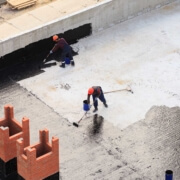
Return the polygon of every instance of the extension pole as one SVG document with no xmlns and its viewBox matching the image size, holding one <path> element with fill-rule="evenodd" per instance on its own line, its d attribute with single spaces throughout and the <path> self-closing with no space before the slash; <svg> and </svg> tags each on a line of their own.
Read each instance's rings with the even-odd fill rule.
<svg viewBox="0 0 180 180">
<path fill-rule="evenodd" d="M 132 93 L 134 92 L 130 89 L 129 90 L 127 89 L 119 89 L 121 90 L 116 90 L 112 91 L 104 92 L 104 94 L 113 93 L 113 92 L 126 91 L 124 90 L 129 91 Z"/>
</svg>

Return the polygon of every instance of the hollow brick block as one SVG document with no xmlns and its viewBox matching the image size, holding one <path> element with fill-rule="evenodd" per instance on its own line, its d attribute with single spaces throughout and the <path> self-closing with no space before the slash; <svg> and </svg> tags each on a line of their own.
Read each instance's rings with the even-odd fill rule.
<svg viewBox="0 0 180 180">
<path fill-rule="evenodd" d="M 14 117 L 14 115 L 13 106 L 9 105 L 5 105 L 4 108 L 4 113 L 5 117 L 0 119 L 0 158 L 5 162 L 6 162 L 16 157 L 16 140 L 20 138 L 23 138 L 24 140 L 24 147 L 29 146 L 30 139 L 29 130 L 29 119 L 25 117 L 22 120 L 22 126 Z"/>
<path fill-rule="evenodd" d="M 45 130 L 40 130 L 39 133 L 39 140 L 40 142 L 34 145 L 23 148 L 24 146 L 24 140 L 22 139 L 17 140 L 17 164 L 18 174 L 22 177 L 27 180 L 41 180 L 43 179 L 59 172 L 59 139 L 55 137 L 52 137 L 52 142 L 50 145 L 49 140 L 49 132 L 46 128 Z"/>
</svg>

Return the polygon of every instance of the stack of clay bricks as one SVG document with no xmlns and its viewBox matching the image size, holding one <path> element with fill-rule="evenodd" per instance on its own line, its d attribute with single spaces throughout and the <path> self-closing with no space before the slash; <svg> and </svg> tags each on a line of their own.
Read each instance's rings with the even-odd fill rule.
<svg viewBox="0 0 180 180">
<path fill-rule="evenodd" d="M 31 6 L 35 4 L 36 4 L 37 0 L 7 0 L 7 2 L 10 6 L 12 9 L 19 9 L 17 10 L 25 8 L 29 6 Z"/>
<path fill-rule="evenodd" d="M 30 140 L 29 123 L 29 119 L 25 117 L 22 120 L 22 126 L 14 117 L 13 106 L 9 105 L 4 106 L 4 111 L 5 117 L 0 120 L 0 180 L 49 180 L 47 179 L 59 180 L 59 139 L 55 137 L 52 137 L 52 144 L 49 143 L 49 131 L 46 129 L 39 131 L 40 142 L 34 145 L 29 146 Z"/>
</svg>

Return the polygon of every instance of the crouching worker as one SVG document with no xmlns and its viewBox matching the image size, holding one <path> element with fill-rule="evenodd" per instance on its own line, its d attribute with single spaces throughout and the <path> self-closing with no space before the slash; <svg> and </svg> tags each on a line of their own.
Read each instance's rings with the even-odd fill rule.
<svg viewBox="0 0 180 180">
<path fill-rule="evenodd" d="M 50 54 L 51 54 L 58 51 L 59 50 L 63 51 L 61 52 L 62 64 L 61 63 L 60 67 L 65 68 L 65 62 L 67 55 L 69 58 L 72 66 L 76 65 L 75 64 L 72 56 L 72 51 L 71 47 L 66 41 L 64 38 L 60 38 L 56 35 L 53 36 L 53 41 L 57 42 L 56 43 L 53 48 L 50 52 Z"/>
<path fill-rule="evenodd" d="M 105 100 L 104 94 L 101 87 L 99 86 L 94 86 L 88 89 L 88 91 L 87 102 L 90 103 L 90 96 L 92 95 L 94 107 L 95 109 L 92 111 L 95 112 L 98 110 L 98 97 L 102 103 L 103 102 L 104 105 L 107 109 L 108 105 L 106 103 L 106 98 Z"/>
</svg>

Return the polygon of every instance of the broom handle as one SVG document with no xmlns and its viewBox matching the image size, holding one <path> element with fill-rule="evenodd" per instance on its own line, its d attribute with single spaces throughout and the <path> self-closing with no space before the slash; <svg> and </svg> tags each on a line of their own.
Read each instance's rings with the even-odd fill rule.
<svg viewBox="0 0 180 180">
<path fill-rule="evenodd" d="M 116 92 L 121 91 L 125 91 L 123 90 L 131 91 L 127 89 L 119 89 L 121 90 L 116 90 L 112 91 L 104 92 L 104 94 Z"/>
<path fill-rule="evenodd" d="M 87 110 L 82 117 L 78 122 L 79 123 L 88 112 Z M 90 109 L 89 110 L 91 109 L 92 105 L 90 105 Z"/>
<path fill-rule="evenodd" d="M 80 122 L 87 113 L 89 111 L 86 111 L 82 117 L 78 122 L 79 124 Z"/>
</svg>

